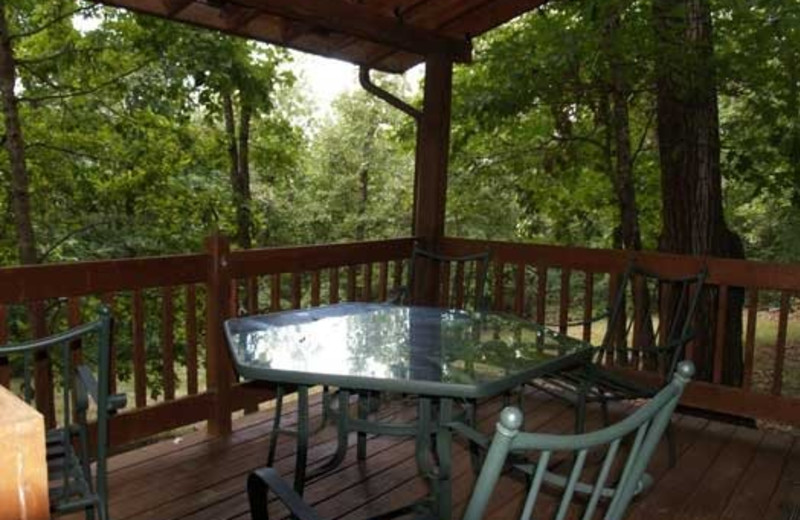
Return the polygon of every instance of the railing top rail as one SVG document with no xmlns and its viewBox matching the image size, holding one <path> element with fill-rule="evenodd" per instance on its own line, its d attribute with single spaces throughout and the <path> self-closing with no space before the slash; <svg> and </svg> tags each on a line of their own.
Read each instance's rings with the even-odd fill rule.
<svg viewBox="0 0 800 520">
<path fill-rule="evenodd" d="M 229 257 L 229 267 L 232 278 L 242 278 L 250 276 L 309 271 L 333 267 L 387 261 L 410 257 L 415 239 L 411 237 L 394 239 L 336 244 L 256 249 L 232 251 Z"/>
<path fill-rule="evenodd" d="M 4 268 L 0 269 L 0 304 L 16 304 L 53 298 L 81 296 L 92 294 L 203 282 L 207 279 L 208 261 L 209 257 L 203 253 L 171 256 L 50 264 Z"/>
<path fill-rule="evenodd" d="M 623 271 L 632 259 L 644 268 L 660 272 L 666 275 L 674 276 L 697 271 L 704 266 L 708 267 L 709 277 L 705 280 L 707 284 L 787 291 L 800 291 L 800 263 L 787 264 L 747 260 L 669 254 L 649 251 L 633 252 L 617 250 L 572 247 L 453 238 L 444 238 L 442 245 L 442 250 L 448 254 L 464 254 L 479 250 L 491 249 L 492 261 L 498 262 L 553 266 L 597 273 Z"/>
</svg>

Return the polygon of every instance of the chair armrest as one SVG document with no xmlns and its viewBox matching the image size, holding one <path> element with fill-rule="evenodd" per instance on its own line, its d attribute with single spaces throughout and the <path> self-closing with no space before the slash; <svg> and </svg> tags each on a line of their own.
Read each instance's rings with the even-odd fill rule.
<svg viewBox="0 0 800 520">
<path fill-rule="evenodd" d="M 294 518 L 301 520 L 319 520 L 317 513 L 307 504 L 303 500 L 273 468 L 267 467 L 250 472 L 247 482 L 247 489 L 252 520 L 268 520 L 268 491 L 272 491 L 289 510 Z"/>
<path fill-rule="evenodd" d="M 77 366 L 76 407 L 80 410 L 85 410 L 88 406 L 88 401 L 87 397 L 91 397 L 96 403 L 98 402 L 99 388 L 98 382 L 88 366 L 84 365 Z M 121 393 L 109 395 L 107 401 L 107 412 L 111 415 L 115 414 L 118 410 L 123 409 L 127 404 L 127 396 Z"/>
</svg>

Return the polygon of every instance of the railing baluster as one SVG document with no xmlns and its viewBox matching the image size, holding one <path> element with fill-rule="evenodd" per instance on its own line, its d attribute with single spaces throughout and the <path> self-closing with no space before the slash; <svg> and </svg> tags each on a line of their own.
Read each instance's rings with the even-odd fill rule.
<svg viewBox="0 0 800 520">
<path fill-rule="evenodd" d="M 67 304 L 67 317 L 68 327 L 73 328 L 81 324 L 80 305 L 80 299 L 77 297 L 69 297 Z M 72 366 L 75 367 L 82 363 L 83 359 L 82 344 L 80 337 L 70 343 L 71 359 Z"/>
<path fill-rule="evenodd" d="M 461 261 L 456 261 L 456 270 L 453 282 L 454 286 L 455 307 L 460 309 L 464 308 L 465 296 L 465 262 Z"/>
<path fill-rule="evenodd" d="M 720 285 L 718 293 L 718 298 L 715 341 L 714 351 L 713 372 L 713 382 L 718 385 L 722 380 L 724 357 L 725 344 L 726 340 L 728 299 L 729 290 L 727 285 Z"/>
<path fill-rule="evenodd" d="M 291 302 L 293 309 L 299 309 L 301 306 L 302 284 L 302 273 L 298 272 L 292 272 L 292 279 Z"/>
<path fill-rule="evenodd" d="M 393 289 L 397 289 L 403 285 L 403 272 L 404 260 L 399 259 L 394 261 L 393 278 Z"/>
<path fill-rule="evenodd" d="M 547 289 L 547 275 L 548 267 L 544 265 L 539 265 L 536 267 L 537 279 L 536 312 L 536 322 L 542 325 L 546 324 L 546 311 Z"/>
<path fill-rule="evenodd" d="M 46 350 L 42 350 L 35 353 L 34 358 L 34 377 L 35 401 L 37 409 L 44 415 L 46 428 L 56 427 L 55 407 L 54 403 L 53 378 L 51 360 Z M 39 338 L 47 336 L 47 329 L 44 302 L 40 301 L 34 301 L 29 304 L 29 315 L 32 325 L 34 337 Z"/>
<path fill-rule="evenodd" d="M 337 267 L 332 267 L 329 271 L 329 303 L 334 304 L 339 302 L 339 271 Z"/>
<path fill-rule="evenodd" d="M 438 296 L 439 298 L 439 307 L 446 307 L 450 306 L 451 279 L 450 264 L 449 262 L 441 262 L 439 266 L 440 272 L 439 280 L 440 284 L 440 288 Z"/>
<path fill-rule="evenodd" d="M 254 276 L 246 278 L 246 282 L 247 310 L 249 315 L 257 314 L 259 305 L 258 298 L 258 278 Z"/>
<path fill-rule="evenodd" d="M 115 331 L 117 327 L 116 322 L 112 320 L 109 350 L 110 354 L 109 367 L 109 392 L 113 394 L 117 392 L 117 341 Z M 115 302 L 116 296 L 114 292 L 103 294 L 102 299 L 103 304 L 107 307 L 112 317 L 115 316 Z M 76 365 L 73 358 L 73 366 L 77 366 Z"/>
<path fill-rule="evenodd" d="M 134 365 L 133 369 L 135 401 L 137 408 L 146 407 L 146 360 L 144 331 L 144 305 L 142 291 L 140 288 L 133 291 L 133 317 L 132 330 L 133 352 L 133 361 Z"/>
<path fill-rule="evenodd" d="M 493 288 L 494 295 L 493 302 L 494 300 L 494 309 L 502 312 L 504 303 L 503 292 L 504 288 L 503 284 L 504 268 L 505 266 L 503 262 L 494 262 L 494 290 Z"/>
<path fill-rule="evenodd" d="M 372 263 L 366 263 L 363 267 L 363 282 L 362 299 L 367 302 L 372 301 Z"/>
<path fill-rule="evenodd" d="M 240 316 L 240 284 L 241 280 L 232 280 L 230 287 L 230 292 L 228 300 L 228 314 L 231 316 Z"/>
<path fill-rule="evenodd" d="M 772 387 L 771 391 L 773 395 L 780 395 L 782 391 L 784 362 L 785 358 L 785 353 L 790 295 L 789 291 L 781 291 L 781 298 L 777 337 L 775 352 Z"/>
<path fill-rule="evenodd" d="M 631 352 L 631 357 L 628 361 L 633 368 L 639 368 L 640 351 L 647 342 L 647 338 L 643 338 L 643 327 L 645 319 L 650 319 L 644 315 L 645 306 L 646 304 L 648 312 L 652 303 L 649 301 L 650 297 L 644 277 L 636 275 L 633 281 L 632 294 L 634 306 L 633 327 L 633 340 Z"/>
<path fill-rule="evenodd" d="M 583 325 L 582 330 L 582 339 L 587 342 L 591 342 L 593 320 L 594 276 L 592 272 L 587 271 L 585 274 L 584 301 Z"/>
<path fill-rule="evenodd" d="M 271 278 L 271 285 L 270 312 L 278 312 L 281 308 L 281 273 L 274 273 Z"/>
<path fill-rule="evenodd" d="M 198 393 L 198 374 L 197 333 L 197 322 L 196 317 L 197 309 L 196 288 L 194 284 L 188 284 L 186 287 L 186 300 L 185 323 L 187 346 L 186 359 L 187 381 L 187 394 L 193 395 Z"/>
<path fill-rule="evenodd" d="M 378 297 L 378 300 L 382 302 L 387 299 L 388 291 L 388 262 L 384 261 L 379 263 Z"/>
<path fill-rule="evenodd" d="M 620 288 L 621 280 L 621 275 L 617 272 L 611 272 L 609 275 L 609 289 L 607 297 L 607 309 L 614 309 L 615 298 Z M 608 334 L 609 339 L 605 355 L 605 363 L 613 366 L 616 362 L 615 350 L 616 352 L 618 331 L 610 330 L 605 333 Z M 625 318 L 618 319 L 619 327 L 624 328 Z M 608 327 L 610 315 L 606 322 Z"/>
<path fill-rule="evenodd" d="M 11 369 L 9 361 L 6 356 L 0 356 L 0 385 L 9 388 L 11 379 Z M 7 309 L 6 305 L 0 304 L 0 345 L 5 345 L 8 341 Z"/>
<path fill-rule="evenodd" d="M 164 396 L 167 401 L 175 399 L 174 347 L 174 310 L 173 291 L 172 287 L 167 286 L 162 288 L 162 344 L 163 366 L 163 374 Z"/>
<path fill-rule="evenodd" d="M 357 267 L 354 265 L 349 265 L 347 271 L 347 289 L 346 287 L 347 299 L 351 302 L 356 301 L 357 289 Z"/>
<path fill-rule="evenodd" d="M 320 305 L 320 273 L 317 269 L 311 272 L 311 301 L 310 303 L 312 307 L 316 307 Z"/>
<path fill-rule="evenodd" d="M 518 263 L 516 267 L 515 288 L 514 311 L 518 316 L 523 316 L 525 309 L 524 301 L 525 301 L 525 263 Z"/>
<path fill-rule="evenodd" d="M 561 272 L 560 291 L 559 318 L 559 331 L 563 334 L 567 333 L 569 317 L 570 287 L 571 270 L 567 268 L 562 268 Z"/>
<path fill-rule="evenodd" d="M 742 388 L 746 391 L 750 391 L 752 384 L 753 368 L 757 318 L 758 300 L 758 289 L 750 289 L 747 307 L 747 324 L 745 344 L 743 378 Z"/>
</svg>

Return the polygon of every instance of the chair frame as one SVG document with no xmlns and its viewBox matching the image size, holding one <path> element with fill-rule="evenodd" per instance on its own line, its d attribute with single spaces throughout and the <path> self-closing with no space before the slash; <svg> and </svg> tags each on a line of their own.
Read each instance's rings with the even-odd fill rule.
<svg viewBox="0 0 800 520">
<path fill-rule="evenodd" d="M 418 261 L 422 259 L 433 261 L 439 266 L 443 263 L 453 263 L 462 264 L 475 261 L 476 265 L 476 276 L 474 309 L 480 311 L 486 310 L 488 306 L 485 295 L 485 291 L 490 259 L 490 251 L 485 251 L 480 253 L 458 256 L 441 255 L 424 249 L 415 244 L 412 253 L 409 263 L 408 285 L 397 289 L 397 294 L 390 296 L 388 301 L 392 303 L 408 304 L 414 301 L 413 292 L 417 276 L 416 269 Z M 456 294 L 447 293 L 447 304 L 458 299 Z M 453 287 L 452 291 L 457 291 L 458 287 Z"/>
<path fill-rule="evenodd" d="M 607 402 L 652 397 L 660 388 L 667 384 L 685 355 L 686 346 L 694 336 L 692 327 L 698 304 L 708 272 L 706 266 L 693 275 L 675 277 L 665 276 L 637 266 L 632 261 L 625 271 L 618 286 L 613 307 L 608 314 L 608 326 L 602 342 L 592 360 L 580 368 L 567 372 L 558 373 L 544 379 L 550 385 L 533 384 L 538 388 L 573 404 L 576 409 L 576 433 L 584 432 L 587 403 L 598 402 L 601 406 L 604 424 L 608 424 Z M 662 334 L 660 321 L 658 329 L 653 331 L 654 346 L 620 347 L 613 344 L 616 335 L 620 334 L 628 338 L 637 316 L 630 322 L 619 322 L 626 318 L 626 295 L 629 284 L 633 291 L 637 291 L 637 279 L 642 277 L 653 280 L 660 285 L 679 284 L 681 288 L 679 299 L 673 303 L 670 312 L 683 315 L 681 320 L 673 318 L 668 330 Z M 663 368 L 661 372 L 662 384 L 657 388 L 645 387 L 627 380 L 603 368 L 603 360 L 623 352 L 632 356 L 652 357 Z M 675 447 L 671 429 L 667 429 L 670 454 L 670 466 L 674 465 L 676 458 Z M 665 340 L 659 344 L 660 338 Z"/>
<path fill-rule="evenodd" d="M 63 412 L 60 417 L 62 426 L 49 430 L 46 435 L 50 489 L 51 512 L 58 515 L 84 510 L 87 519 L 92 520 L 96 511 L 101 520 L 108 520 L 107 458 L 109 433 L 108 418 L 126 405 L 126 394 L 109 395 L 110 353 L 112 318 L 107 308 L 103 307 L 96 321 L 78 326 L 61 333 L 26 342 L 0 346 L 0 355 L 22 354 L 24 361 L 23 399 L 31 404 L 35 395 L 31 383 L 30 357 L 41 351 L 51 352 L 61 347 L 61 376 L 64 383 L 63 400 Z M 98 339 L 98 375 L 96 379 L 88 365 L 81 363 L 74 367 L 70 345 L 90 335 L 96 335 Z M 90 399 L 97 405 L 96 431 L 96 452 L 90 453 L 88 413 Z M 93 477 L 90 461 L 92 454 L 96 463 L 96 468 Z M 61 482 L 59 487 L 52 486 L 56 482 Z"/>
<path fill-rule="evenodd" d="M 679 401 L 685 387 L 694 374 L 694 365 L 686 360 L 678 366 L 671 381 L 646 403 L 625 419 L 601 430 L 586 434 L 562 435 L 526 433 L 519 430 L 524 422 L 522 413 L 517 407 L 507 407 L 503 411 L 462 520 L 479 520 L 484 517 L 494 490 L 507 463 L 528 475 L 529 490 L 524 503 L 520 520 L 530 519 L 544 483 L 563 492 L 555 515 L 555 520 L 564 520 L 575 493 L 589 496 L 581 520 L 592 519 L 602 498 L 610 501 L 603 517 L 606 520 L 621 520 L 632 499 L 651 485 L 652 481 L 645 471 Z M 290 511 L 293 517 L 302 520 L 320 520 L 319 516 L 280 476 L 274 468 L 268 467 L 253 471 L 246 480 L 252 520 L 268 520 L 268 492 L 272 491 Z M 588 453 L 592 450 L 605 449 L 602 465 L 593 484 L 580 481 Z M 634 438 L 615 486 L 607 485 L 623 441 L 630 436 Z M 566 476 L 551 472 L 551 455 L 555 452 L 571 454 L 572 467 Z M 539 456 L 534 463 L 517 464 L 519 452 L 536 452 Z M 456 433 L 471 428 L 459 424 Z"/>
</svg>

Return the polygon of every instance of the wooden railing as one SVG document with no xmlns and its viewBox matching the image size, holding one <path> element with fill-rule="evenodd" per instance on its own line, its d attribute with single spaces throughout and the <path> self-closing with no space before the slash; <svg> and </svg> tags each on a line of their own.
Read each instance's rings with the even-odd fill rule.
<svg viewBox="0 0 800 520">
<path fill-rule="evenodd" d="M 112 443 L 121 444 L 206 419 L 213 434 L 229 431 L 232 410 L 250 409 L 273 395 L 269 389 L 235 383 L 222 332 L 222 321 L 229 316 L 312 306 L 341 301 L 381 301 L 406 279 L 413 238 L 347 244 L 231 251 L 225 238 L 211 237 L 201 254 L 0 269 L 0 344 L 57 331 L 91 318 L 98 304 L 107 303 L 114 312 L 114 390 L 130 392 L 129 409 L 112 420 Z M 639 264 L 665 274 L 692 272 L 704 265 L 709 269 L 708 283 L 718 291 L 718 322 L 710 381 L 694 383 L 686 394 L 686 404 L 715 411 L 800 425 L 800 374 L 796 373 L 800 331 L 790 311 L 800 289 L 800 266 L 644 253 L 634 255 Z M 493 306 L 595 341 L 599 327 L 588 319 L 606 307 L 613 285 L 633 257 L 620 251 L 519 244 L 446 238 L 441 245 L 442 254 L 460 255 L 490 250 L 492 257 L 488 285 Z M 736 386 L 721 384 L 727 295 L 741 288 L 745 291 L 744 376 Z M 38 404 L 43 411 L 52 410 L 53 404 L 48 360 L 36 360 Z M 0 384 L 11 384 L 11 366 L 0 356 Z M 652 381 L 654 374 L 627 371 L 629 376 Z M 90 350 L 74 345 L 76 358 Z M 453 283 L 469 284 L 471 280 L 456 276 Z"/>
<path fill-rule="evenodd" d="M 253 409 L 257 403 L 272 397 L 271 389 L 235 383 L 222 333 L 222 321 L 230 315 L 278 310 L 345 300 L 384 299 L 389 288 L 399 284 L 404 274 L 404 260 L 410 256 L 413 238 L 365 243 L 240 251 L 229 251 L 226 239 L 214 236 L 207 241 L 206 253 L 165 257 L 56 264 L 0 269 L 0 345 L 53 333 L 93 318 L 101 302 L 111 307 L 115 320 L 113 342 L 112 390 L 129 392 L 129 408 L 111 421 L 112 444 L 118 445 L 207 419 L 212 433 L 224 433 L 230 429 L 230 413 L 237 409 Z M 52 424 L 56 413 L 49 359 L 42 358 L 35 361 L 37 406 Z M 8 359 L 0 356 L 0 385 L 12 386 L 12 371 Z M 80 359 L 88 350 L 72 344 L 74 358 Z"/>
<path fill-rule="evenodd" d="M 601 300 L 610 296 L 618 278 L 632 260 L 642 267 L 665 275 L 676 276 L 695 273 L 705 266 L 708 271 L 707 285 L 715 294 L 715 329 L 713 345 L 690 345 L 686 356 L 698 358 L 702 346 L 711 361 L 707 381 L 693 383 L 685 394 L 684 404 L 717 412 L 796 425 L 800 425 L 800 319 L 791 312 L 800 292 L 800 265 L 672 255 L 647 252 L 630 253 L 622 251 L 520 244 L 447 238 L 442 242 L 442 254 L 461 255 L 489 250 L 492 256 L 489 285 L 495 309 L 513 312 L 593 341 L 599 341 L 597 328 L 604 325 L 590 320 L 609 304 Z M 743 367 L 741 380 L 735 384 L 723 384 L 728 326 L 728 306 L 735 291 L 745 304 L 742 319 Z M 654 383 L 657 374 L 623 369 L 627 376 Z M 577 329 L 568 325 L 575 322 L 583 322 Z"/>
</svg>

